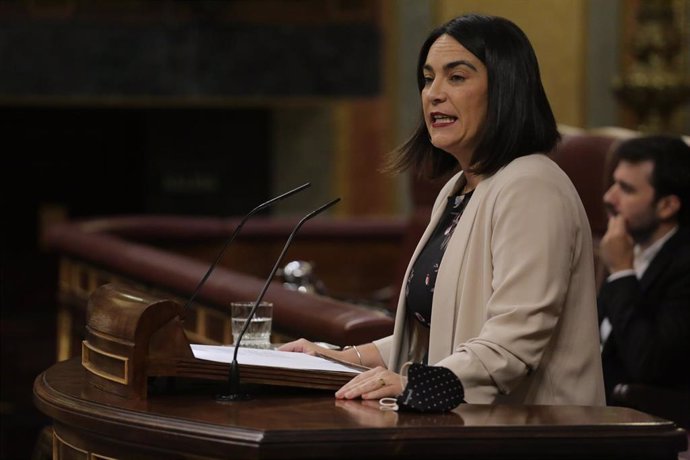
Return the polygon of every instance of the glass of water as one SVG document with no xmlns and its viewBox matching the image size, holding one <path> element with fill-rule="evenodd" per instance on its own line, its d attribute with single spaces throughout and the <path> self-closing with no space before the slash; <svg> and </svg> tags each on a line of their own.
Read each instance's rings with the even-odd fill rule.
<svg viewBox="0 0 690 460">
<path fill-rule="evenodd" d="M 271 347 L 270 338 L 272 326 L 273 303 L 262 301 L 258 306 L 248 328 L 245 332 L 241 340 L 240 346 L 242 347 L 267 349 Z M 256 302 L 231 302 L 231 311 L 233 342 L 236 346 L 240 334 L 255 303 Z"/>
</svg>

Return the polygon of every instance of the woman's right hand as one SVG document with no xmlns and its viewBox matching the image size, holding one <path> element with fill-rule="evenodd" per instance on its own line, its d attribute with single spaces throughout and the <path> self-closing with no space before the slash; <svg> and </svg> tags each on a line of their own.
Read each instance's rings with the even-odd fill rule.
<svg viewBox="0 0 690 460">
<path fill-rule="evenodd" d="M 325 347 L 321 347 L 303 338 L 299 338 L 301 339 L 284 344 L 278 348 L 278 351 L 299 352 L 304 353 L 310 355 L 322 354 L 326 354 L 327 349 Z"/>
<path fill-rule="evenodd" d="M 347 347 L 342 350 L 335 350 L 318 345 L 305 339 L 301 338 L 278 347 L 277 351 L 299 352 L 311 355 L 320 355 L 360 366 L 386 366 L 377 349 L 373 343 L 363 344 L 356 347 Z"/>
</svg>

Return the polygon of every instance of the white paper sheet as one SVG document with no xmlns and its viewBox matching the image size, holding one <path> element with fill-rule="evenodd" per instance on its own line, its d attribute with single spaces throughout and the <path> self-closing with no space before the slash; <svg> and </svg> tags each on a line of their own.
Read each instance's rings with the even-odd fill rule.
<svg viewBox="0 0 690 460">
<path fill-rule="evenodd" d="M 356 375 L 362 371 L 322 358 L 302 353 L 240 347 L 237 359 L 240 364 L 244 364 L 291 369 L 348 372 Z M 195 358 L 211 361 L 227 363 L 233 362 L 234 346 L 218 346 L 195 344 L 190 344 Z"/>
</svg>

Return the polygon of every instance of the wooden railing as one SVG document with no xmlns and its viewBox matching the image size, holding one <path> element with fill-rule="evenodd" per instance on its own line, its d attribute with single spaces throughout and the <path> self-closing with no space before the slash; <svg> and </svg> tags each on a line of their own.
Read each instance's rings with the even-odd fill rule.
<svg viewBox="0 0 690 460">
<path fill-rule="evenodd" d="M 84 329 L 85 310 L 89 296 L 97 287 L 110 283 L 134 287 L 156 296 L 185 304 L 238 221 L 233 219 L 163 216 L 127 216 L 60 223 L 47 228 L 43 235 L 43 246 L 59 255 L 58 359 L 62 360 L 79 353 Z M 401 219 L 340 221 L 316 220 L 304 228 L 286 256 L 312 261 L 325 285 L 343 297 L 307 294 L 284 288 L 279 281 L 273 281 L 264 298 L 274 303 L 274 343 L 300 337 L 341 345 L 370 341 L 392 332 L 393 320 L 389 310 L 367 303 L 367 294 L 394 284 L 405 224 Z M 258 218 L 249 223 L 209 278 L 185 317 L 184 327 L 190 341 L 198 343 L 229 344 L 232 340 L 228 305 L 233 300 L 255 300 L 265 281 L 257 272 L 268 273 L 294 223 L 291 219 Z"/>
</svg>

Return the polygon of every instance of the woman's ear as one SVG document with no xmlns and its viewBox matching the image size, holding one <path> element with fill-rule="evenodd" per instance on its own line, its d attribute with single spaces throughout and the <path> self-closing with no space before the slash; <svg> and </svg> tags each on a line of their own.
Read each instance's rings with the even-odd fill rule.
<svg viewBox="0 0 690 460">
<path fill-rule="evenodd" d="M 680 198 L 676 195 L 667 195 L 659 199 L 656 204 L 657 214 L 660 219 L 665 220 L 673 219 L 678 213 L 681 207 L 681 203 Z"/>
</svg>

